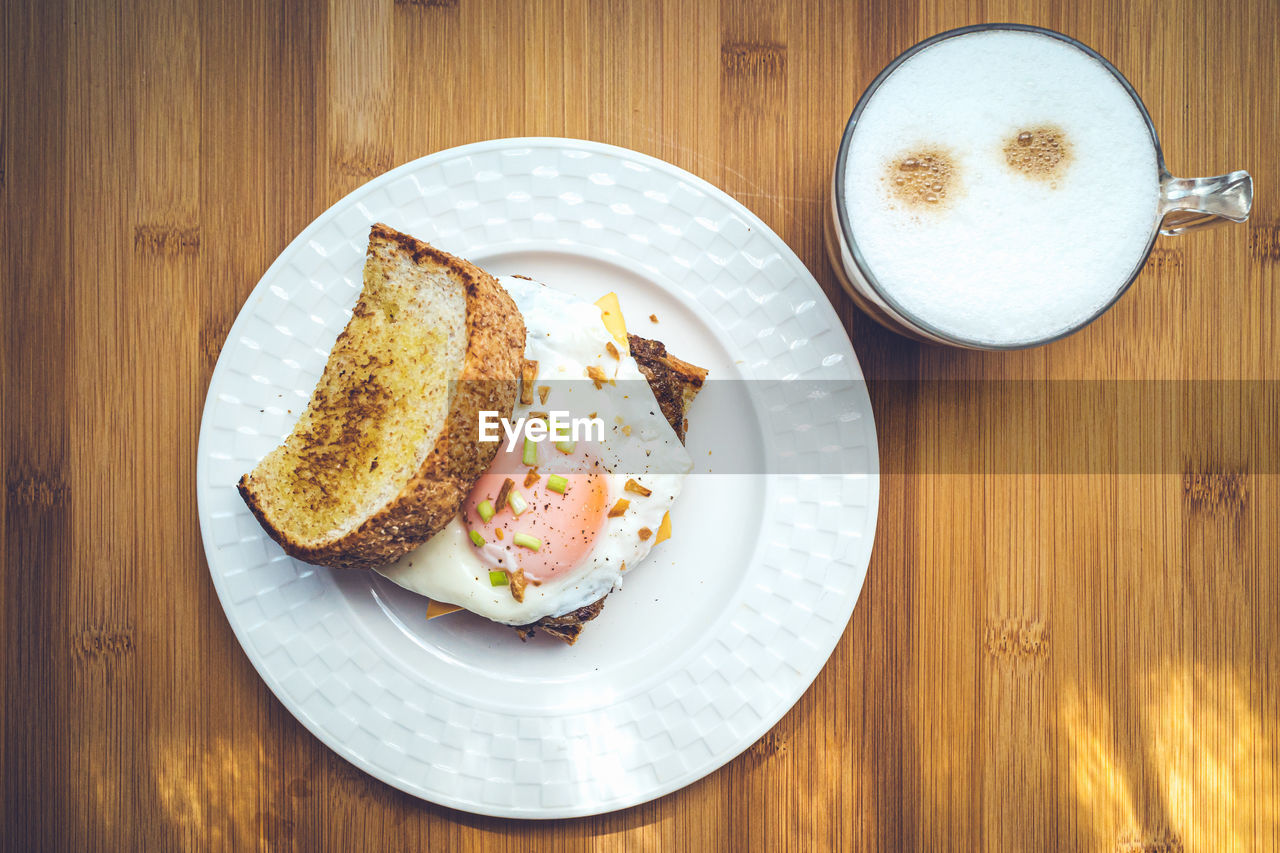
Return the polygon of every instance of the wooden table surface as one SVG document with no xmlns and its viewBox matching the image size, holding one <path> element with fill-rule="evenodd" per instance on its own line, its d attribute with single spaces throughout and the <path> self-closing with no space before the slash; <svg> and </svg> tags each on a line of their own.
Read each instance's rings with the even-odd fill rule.
<svg viewBox="0 0 1280 853">
<path fill-rule="evenodd" d="M 1101 403 L 1046 412 L 1008 411 L 980 399 L 988 379 L 1276 380 L 1280 325 L 1277 190 L 1277 3 L 1113 2 L 631 3 L 332 0 L 323 2 L 11 0 L 3 5 L 2 223 L 3 303 L 0 570 L 3 839 L 9 850 L 335 849 L 1086 849 L 1148 851 L 1280 849 L 1280 650 L 1276 466 L 1265 459 L 1274 421 L 1179 444 L 1156 470 L 996 467 L 1007 446 L 1106 428 L 1114 413 Z M 194 480 L 198 419 L 215 358 L 238 309 L 268 264 L 310 220 L 351 189 L 399 163 L 461 143 L 519 134 L 579 137 L 625 146 L 668 160 L 720 186 L 757 213 L 792 246 L 829 293 L 871 380 L 885 473 L 876 547 L 862 596 L 840 645 L 812 687 L 773 731 L 720 771 L 660 801 L 597 818 L 535 824 L 475 817 L 418 801 L 364 775 L 325 748 L 274 699 L 240 650 L 215 597 L 198 535 Z M 1077 37 L 1112 59 L 1146 99 L 1173 171 L 1194 176 L 1250 168 L 1258 196 L 1251 223 L 1162 241 L 1136 287 L 1102 320 L 1070 339 L 1032 352 L 984 354 L 921 347 L 874 326 L 841 293 L 822 249 L 821 224 L 832 157 L 853 102 L 878 69 L 915 41 L 949 27 L 998 19 L 1043 24 Z M 968 402 L 919 378 L 964 380 L 980 397 Z"/>
</svg>

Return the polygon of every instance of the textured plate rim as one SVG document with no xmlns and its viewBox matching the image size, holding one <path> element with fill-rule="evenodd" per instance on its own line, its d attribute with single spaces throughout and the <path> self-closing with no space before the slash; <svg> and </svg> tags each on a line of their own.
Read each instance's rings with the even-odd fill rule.
<svg viewBox="0 0 1280 853">
<path fill-rule="evenodd" d="M 878 524 L 879 484 L 879 456 L 876 428 L 861 366 L 845 330 L 822 288 L 791 247 L 753 212 L 724 191 L 704 179 L 662 159 L 619 146 L 568 137 L 510 137 L 481 141 L 441 150 L 410 160 L 356 187 L 312 220 L 276 257 L 251 290 L 228 331 L 210 378 L 202 413 L 197 450 L 196 483 L 199 527 L 207 564 L 222 609 L 242 651 L 277 700 L 325 746 L 372 777 L 410 795 L 436 805 L 483 816 L 522 819 L 562 819 L 610 813 L 647 803 L 679 790 L 723 768 L 771 730 L 797 704 L 826 665 L 845 632 L 863 587 Z M 868 498 L 865 536 L 869 543 L 858 563 L 848 566 L 859 574 L 841 630 L 828 642 L 815 646 L 814 667 L 801 676 L 802 686 L 777 705 L 777 713 L 768 715 L 705 766 L 697 766 L 645 791 L 641 796 L 614 803 L 594 801 L 583 806 L 543 807 L 536 811 L 430 797 L 401 776 L 394 775 L 355 752 L 288 694 L 249 640 L 244 624 L 230 616 L 234 608 L 224 581 L 213 568 L 213 555 L 219 550 L 212 542 L 203 495 L 209 484 L 204 446 L 216 400 L 210 392 L 224 372 L 228 346 L 250 316 L 245 310 L 288 262 L 290 256 L 310 238 L 365 195 L 437 160 L 511 148 L 570 149 L 636 163 L 676 178 L 722 203 L 763 235 L 813 294 L 826 324 L 838 331 L 848 363 L 865 401 L 868 436 Z"/>
</svg>

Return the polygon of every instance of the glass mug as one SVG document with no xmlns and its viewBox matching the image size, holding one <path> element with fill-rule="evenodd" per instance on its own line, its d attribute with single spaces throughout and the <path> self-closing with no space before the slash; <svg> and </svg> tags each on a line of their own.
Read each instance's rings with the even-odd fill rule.
<svg viewBox="0 0 1280 853">
<path fill-rule="evenodd" d="M 1043 345 L 1076 332 L 1099 317 L 1124 294 L 1144 266 L 1158 234 L 1179 235 L 1198 228 L 1229 222 L 1247 221 L 1253 198 L 1252 180 L 1245 170 L 1214 177 L 1189 179 L 1173 177 L 1166 168 L 1158 137 L 1147 111 L 1131 85 L 1106 59 L 1076 40 L 1044 28 L 1013 24 L 991 24 L 966 27 L 943 32 L 911 47 L 889 64 L 870 84 L 858 102 L 846 126 L 833 173 L 830 212 L 824 219 L 825 240 L 830 260 L 845 290 L 862 310 L 885 327 L 920 341 L 972 349 L 993 350 L 1020 349 Z M 846 171 L 850 147 L 870 100 L 896 70 L 919 52 L 942 41 L 969 34 L 1001 31 L 1033 33 L 1056 39 L 1086 54 L 1110 73 L 1129 95 L 1146 125 L 1158 173 L 1158 198 L 1146 244 L 1133 268 L 1101 306 L 1062 330 L 1036 339 L 1007 342 L 982 339 L 944 330 L 920 317 L 881 285 L 861 250 L 851 224 L 847 196 Z"/>
</svg>

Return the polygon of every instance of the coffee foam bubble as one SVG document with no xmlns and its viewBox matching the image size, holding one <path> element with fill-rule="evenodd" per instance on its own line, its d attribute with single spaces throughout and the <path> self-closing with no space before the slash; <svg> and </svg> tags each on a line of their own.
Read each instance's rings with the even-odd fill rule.
<svg viewBox="0 0 1280 853">
<path fill-rule="evenodd" d="M 1054 125 L 1047 125 L 1019 131 L 1008 138 L 1003 147 L 1006 164 L 1012 169 L 1030 178 L 1052 182 L 1066 171 L 1071 161 L 1071 150 L 1068 136 L 1063 129 Z"/>
<path fill-rule="evenodd" d="M 960 189 L 953 156 L 947 150 L 937 147 L 925 147 L 899 156 L 887 163 L 882 180 L 892 198 L 911 208 L 939 209 L 946 206 L 950 198 L 954 197 Z"/>
<path fill-rule="evenodd" d="M 862 111 L 848 149 L 845 179 L 847 215 L 861 255 L 884 290 L 909 314 L 944 332 L 981 343 L 1016 344 L 1055 336 L 1095 313 L 1113 297 L 1142 258 L 1156 220 L 1158 177 L 1154 148 L 1146 122 L 1126 90 L 1104 66 L 1077 48 L 1046 35 L 1015 31 L 989 31 L 950 38 L 917 52 L 884 80 Z"/>
</svg>

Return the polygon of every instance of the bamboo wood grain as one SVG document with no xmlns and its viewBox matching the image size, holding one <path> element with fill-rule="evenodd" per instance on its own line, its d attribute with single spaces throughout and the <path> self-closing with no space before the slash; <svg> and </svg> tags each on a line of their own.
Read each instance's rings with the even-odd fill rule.
<svg viewBox="0 0 1280 853">
<path fill-rule="evenodd" d="M 1280 493 L 1243 433 L 1169 445 L 1183 463 L 1161 473 L 957 473 L 956 458 L 994 465 L 1067 423 L 1083 434 L 1114 427 L 1123 413 L 1101 405 L 1005 411 L 918 380 L 1061 379 L 1279 379 L 1277 159 L 1277 2 L 986 2 L 596 3 L 454 0 L 198 1 L 15 0 L 0 16 L 0 245 L 4 314 L 0 361 L 0 555 L 0 777 L 4 814 L 0 848 L 16 850 L 703 849 L 1263 850 L 1280 848 Z M 623 145 L 666 159 L 724 188 L 774 227 L 816 275 L 842 318 L 872 384 L 884 469 L 878 541 L 862 597 L 844 638 L 814 685 L 773 731 L 722 770 L 663 800 L 597 818 L 532 824 L 479 818 L 422 803 L 369 778 L 328 751 L 281 707 L 247 662 L 216 603 L 198 535 L 193 476 L 200 409 L 216 355 L 241 304 L 268 264 L 315 215 L 374 175 L 413 158 L 461 143 L 514 135 L 565 135 Z M 1161 241 L 1138 284 L 1106 317 L 1079 335 L 1041 350 L 991 355 L 924 348 L 875 327 L 841 293 L 824 255 L 821 228 L 832 156 L 860 90 L 900 50 L 944 28 L 994 19 L 1043 24 L 1075 36 L 1112 59 L 1145 98 L 1174 173 L 1197 176 L 1248 167 L 1258 190 L 1251 224 Z M 1211 412 L 1187 411 L 1179 435 L 1195 435 Z"/>
</svg>

